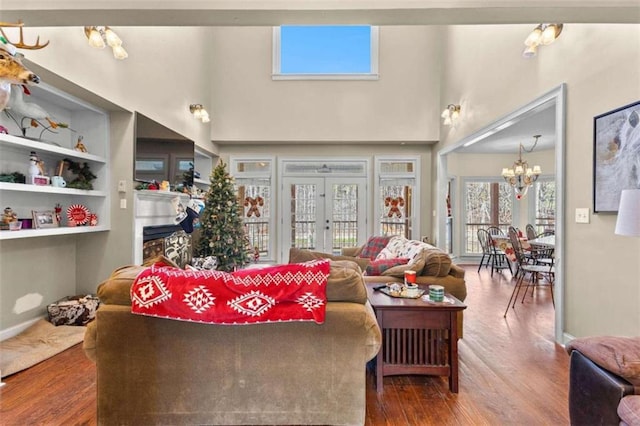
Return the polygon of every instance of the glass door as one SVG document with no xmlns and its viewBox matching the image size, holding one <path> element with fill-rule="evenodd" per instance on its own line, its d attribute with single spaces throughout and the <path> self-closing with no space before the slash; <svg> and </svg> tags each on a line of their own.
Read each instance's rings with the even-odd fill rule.
<svg viewBox="0 0 640 426">
<path fill-rule="evenodd" d="M 351 178 L 299 177 L 297 178 L 284 178 L 283 183 L 284 208 L 283 215 L 283 251 L 288 252 L 289 247 L 294 247 L 339 255 L 342 247 L 352 247 L 366 239 L 366 178 Z M 282 258 L 286 258 L 285 252 Z"/>
</svg>

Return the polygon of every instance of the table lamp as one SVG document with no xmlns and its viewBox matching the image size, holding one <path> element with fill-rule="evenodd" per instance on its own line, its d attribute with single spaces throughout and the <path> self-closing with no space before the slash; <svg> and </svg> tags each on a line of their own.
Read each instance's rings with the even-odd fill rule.
<svg viewBox="0 0 640 426">
<path fill-rule="evenodd" d="M 617 222 L 616 223 L 615 234 L 627 236 L 640 236 L 640 189 L 626 189 L 622 191 L 618 212 Z"/>
</svg>

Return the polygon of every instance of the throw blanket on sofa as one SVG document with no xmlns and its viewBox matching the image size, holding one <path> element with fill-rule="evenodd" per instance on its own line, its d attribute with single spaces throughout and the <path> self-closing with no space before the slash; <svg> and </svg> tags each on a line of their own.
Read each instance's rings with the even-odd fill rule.
<svg viewBox="0 0 640 426">
<path fill-rule="evenodd" d="M 132 313 L 137 314 L 186 321 L 228 325 L 294 321 L 314 321 L 319 324 L 324 323 L 326 302 L 326 286 L 330 268 L 329 261 L 324 259 L 304 263 L 280 265 L 258 269 L 251 269 L 234 272 L 184 270 L 158 263 L 142 271 L 136 278 L 131 288 Z"/>
</svg>

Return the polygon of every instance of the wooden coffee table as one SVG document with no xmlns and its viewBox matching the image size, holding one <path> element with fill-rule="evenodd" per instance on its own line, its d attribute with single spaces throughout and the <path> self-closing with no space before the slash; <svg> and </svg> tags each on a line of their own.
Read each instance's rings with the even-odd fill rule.
<svg viewBox="0 0 640 426">
<path fill-rule="evenodd" d="M 374 289 L 379 284 L 367 284 L 368 298 L 375 311 L 378 323 L 382 333 L 382 345 L 376 360 L 376 386 L 378 394 L 383 392 L 383 376 L 413 374 L 448 376 L 450 390 L 454 393 L 458 393 L 458 335 L 457 320 L 458 312 L 464 310 L 467 306 L 449 294 L 445 295 L 455 303 L 430 303 L 420 299 L 394 298 Z"/>
</svg>

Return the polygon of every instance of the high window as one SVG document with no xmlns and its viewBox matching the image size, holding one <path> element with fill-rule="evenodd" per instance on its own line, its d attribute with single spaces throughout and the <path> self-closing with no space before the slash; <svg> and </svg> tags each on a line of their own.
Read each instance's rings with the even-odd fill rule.
<svg viewBox="0 0 640 426">
<path fill-rule="evenodd" d="M 287 25 L 273 28 L 273 79 L 378 79 L 378 27 L 357 25 L 325 25 L 321 26 L 313 25 Z"/>
</svg>

